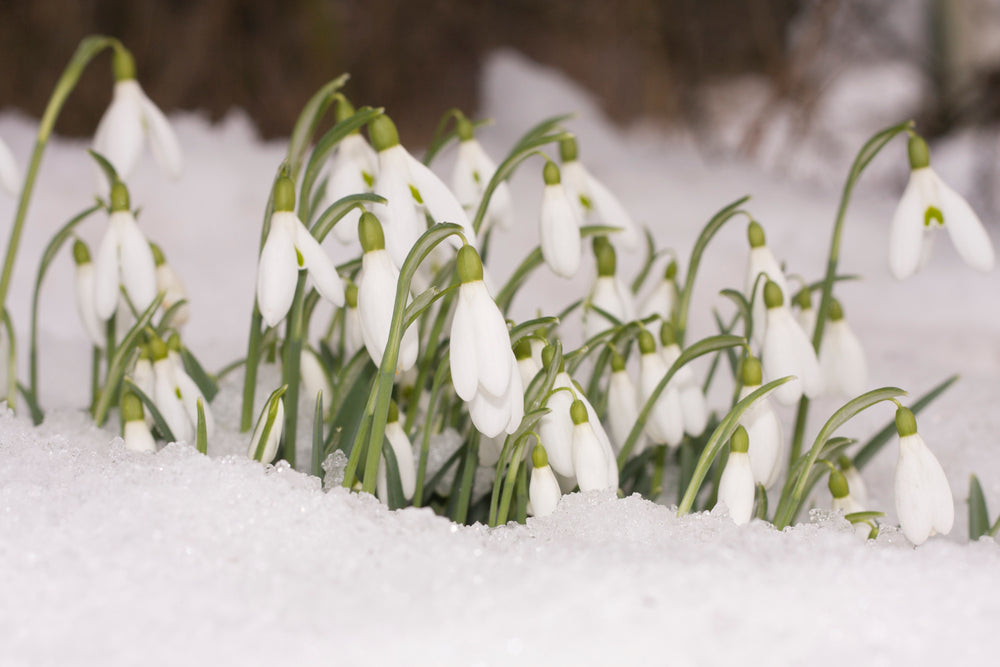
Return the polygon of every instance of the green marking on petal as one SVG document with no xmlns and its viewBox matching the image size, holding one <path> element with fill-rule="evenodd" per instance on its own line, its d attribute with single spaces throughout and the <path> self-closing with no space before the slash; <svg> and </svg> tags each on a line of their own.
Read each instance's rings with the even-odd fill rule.
<svg viewBox="0 0 1000 667">
<path fill-rule="evenodd" d="M 424 203 L 420 194 L 419 190 L 412 185 L 409 186 L 411 194 L 414 199 L 419 205 Z"/>
<path fill-rule="evenodd" d="M 924 223 L 926 227 L 931 227 L 932 221 L 936 220 L 938 225 L 943 226 L 944 224 L 944 219 L 942 211 L 938 208 L 934 206 L 930 206 L 925 210 L 924 219 Z"/>
<path fill-rule="evenodd" d="M 579 197 L 580 202 L 587 211 L 592 210 L 593 206 L 592 201 L 586 196 L 581 194 Z"/>
<path fill-rule="evenodd" d="M 374 176 L 368 172 L 363 170 L 362 172 L 362 176 L 366 184 L 370 188 L 372 188 L 374 183 Z"/>
<path fill-rule="evenodd" d="M 300 269 L 304 267 L 304 259 L 300 251 L 296 248 L 295 251 L 296 253 L 297 263 Z"/>
</svg>

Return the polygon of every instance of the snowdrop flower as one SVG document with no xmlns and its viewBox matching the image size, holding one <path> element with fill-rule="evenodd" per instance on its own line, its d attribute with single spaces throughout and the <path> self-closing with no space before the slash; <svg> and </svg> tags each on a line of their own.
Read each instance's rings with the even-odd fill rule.
<svg viewBox="0 0 1000 667">
<path fill-rule="evenodd" d="M 476 249 L 466 244 L 459 250 L 456 262 L 458 277 L 461 282 L 450 335 L 450 369 L 456 394 L 469 404 L 470 416 L 478 431 L 489 437 L 494 437 L 502 432 L 513 433 L 522 421 L 524 404 L 523 388 L 512 348 L 506 323 L 482 279 L 483 275 L 482 263 Z"/>
<path fill-rule="evenodd" d="M 745 294 L 752 304 L 753 340 L 758 346 L 762 343 L 768 323 L 765 312 L 764 287 L 768 280 L 774 282 L 781 290 L 781 294 L 790 294 L 786 279 L 779 264 L 766 244 L 765 233 L 757 221 L 750 221 L 748 228 L 748 239 L 751 246 L 747 268 Z M 766 276 L 758 281 L 759 274 Z"/>
<path fill-rule="evenodd" d="M 157 291 L 164 294 L 162 305 L 164 311 L 168 310 L 176 303 L 187 300 L 187 293 L 184 285 L 176 271 L 166 262 L 165 257 L 160 247 L 154 243 L 150 243 L 156 269 L 156 277 Z M 172 324 L 179 326 L 188 322 L 190 315 L 190 306 L 186 303 L 177 309 L 173 319 Z"/>
<path fill-rule="evenodd" d="M 395 265 L 385 247 L 385 240 L 380 222 L 374 214 L 365 211 L 360 218 L 358 232 L 363 252 L 362 267 L 357 279 L 357 307 L 364 344 L 376 366 L 380 366 L 389 337 L 399 275 Z M 418 332 L 414 326 L 404 330 L 397 358 L 396 374 L 408 371 L 415 364 L 419 348 Z"/>
<path fill-rule="evenodd" d="M 659 395 L 649 415 L 645 426 L 646 432 L 652 441 L 657 444 L 664 443 L 673 448 L 679 446 L 683 438 L 684 429 L 682 409 L 675 376 Z M 643 406 L 647 403 L 656 388 L 668 371 L 662 356 L 657 352 L 656 341 L 648 331 L 643 330 L 638 337 L 640 356 L 639 390 Z"/>
<path fill-rule="evenodd" d="M 519 340 L 513 347 L 515 358 L 523 387 L 528 387 L 542 367 L 533 354 L 531 339 L 526 337 Z"/>
<path fill-rule="evenodd" d="M 99 320 L 106 321 L 114 315 L 119 306 L 119 285 L 123 286 L 134 307 L 140 312 L 144 311 L 157 297 L 155 262 L 148 241 L 140 230 L 130 210 L 129 193 L 124 184 L 118 181 L 111 188 L 111 210 L 108 227 L 98 249 L 94 270 L 94 307 Z"/>
<path fill-rule="evenodd" d="M 416 474 L 416 466 L 414 458 L 412 445 L 400 422 L 398 408 L 394 401 L 390 403 L 385 431 L 385 435 L 396 459 L 402 493 L 406 500 L 412 499 L 415 490 Z M 376 494 L 379 499 L 388 504 L 388 483 L 387 466 L 384 453 L 379 460 L 376 481 Z"/>
<path fill-rule="evenodd" d="M 908 408 L 898 407 L 895 420 L 899 441 L 899 454 L 895 474 L 895 504 L 903 534 L 915 545 L 919 546 L 935 533 L 946 534 L 951 530 L 954 519 L 954 503 L 951 490 L 941 465 L 918 433 L 914 414 Z"/>
<path fill-rule="evenodd" d="M 791 375 L 796 378 L 778 387 L 773 394 L 779 403 L 790 405 L 799 400 L 803 394 L 809 398 L 815 398 L 821 394 L 823 389 L 822 373 L 814 350 L 809 340 L 784 304 L 783 292 L 775 282 L 767 280 L 764 290 L 764 302 L 767 308 L 767 327 L 761 347 L 764 374 L 771 380 Z"/>
<path fill-rule="evenodd" d="M 300 357 L 300 377 L 306 395 L 314 400 L 321 391 L 328 407 L 333 395 L 333 387 L 330 376 L 318 354 L 310 346 L 303 346 Z"/>
<path fill-rule="evenodd" d="M 784 453 L 781 424 L 771 405 L 769 396 L 756 401 L 741 417 L 740 423 L 746 429 L 749 440 L 749 453 L 754 480 L 768 489 L 777 481 L 781 471 Z M 741 371 L 742 386 L 739 393 L 739 400 L 743 400 L 762 385 L 762 371 L 760 362 L 754 357 L 748 356 L 743 363 Z"/>
<path fill-rule="evenodd" d="M 207 400 L 199 388 L 186 371 L 180 354 L 181 344 L 180 336 L 175 331 L 168 339 L 167 343 L 168 357 L 173 366 L 173 380 L 176 384 L 175 394 L 179 394 L 186 413 L 190 422 L 193 433 L 197 426 L 198 421 L 197 400 L 202 400 L 206 426 L 206 432 L 209 437 L 214 433 L 214 419 Z"/>
<path fill-rule="evenodd" d="M 139 345 L 140 352 L 130 375 L 132 381 L 145 395 L 151 399 L 154 397 L 155 379 L 151 358 L 151 354 L 148 345 Z M 153 426 L 154 420 L 150 414 L 146 414 L 145 419 L 147 426 Z"/>
<path fill-rule="evenodd" d="M 162 169 L 173 179 L 181 175 L 182 157 L 178 140 L 165 116 L 146 95 L 135 78 L 135 63 L 130 53 L 123 48 L 115 48 L 113 66 L 115 81 L 112 102 L 98 124 L 93 145 L 95 151 L 105 157 L 114 167 L 120 179 L 126 179 L 135 166 L 142 151 L 144 140 L 148 136 L 154 158 Z"/>
<path fill-rule="evenodd" d="M 844 317 L 842 308 L 838 300 L 832 300 L 829 311 L 830 321 L 820 347 L 819 359 L 823 375 L 824 384 L 828 392 L 848 398 L 853 398 L 863 393 L 867 385 L 867 367 L 864 351 L 859 340 L 853 332 Z"/>
<path fill-rule="evenodd" d="M 339 142 L 334 156 L 331 161 L 331 168 L 327 191 L 326 207 L 347 196 L 371 191 L 376 172 L 377 158 L 375 152 L 361 134 L 359 130 L 355 130 Z M 342 244 L 348 244 L 356 240 L 355 233 L 362 209 L 355 207 L 344 216 L 333 228 L 333 234 Z M 344 96 L 338 94 L 336 101 L 336 121 L 340 122 L 349 118 L 355 114 L 355 109 Z"/>
<path fill-rule="evenodd" d="M 270 222 L 270 228 L 259 258 L 257 281 L 257 303 L 264 321 L 270 327 L 276 326 L 284 319 L 292 305 L 299 271 L 306 269 L 319 294 L 337 306 L 344 306 L 343 284 L 332 262 L 312 235 L 295 214 L 295 186 L 289 177 L 281 176 L 275 182 L 273 193 L 274 210 Z"/>
<path fill-rule="evenodd" d="M 667 266 L 663 278 L 646 297 L 639 308 L 639 319 L 645 319 L 654 315 L 658 316 L 664 321 L 671 321 L 674 307 L 678 300 L 678 290 L 676 281 L 677 267 L 676 261 L 671 260 Z"/>
<path fill-rule="evenodd" d="M 577 399 L 571 404 L 570 415 L 573 422 L 572 447 L 572 456 L 574 472 L 581 491 L 599 490 L 618 487 L 615 480 L 614 486 L 608 474 L 609 470 L 607 454 L 595 432 L 595 427 L 591 425 L 587 408 L 583 401 Z"/>
<path fill-rule="evenodd" d="M 600 236 L 594 239 L 593 248 L 597 263 L 597 277 L 589 298 L 589 304 L 599 308 L 616 318 L 621 324 L 635 319 L 634 308 L 630 293 L 616 275 L 616 255 L 613 247 L 606 237 Z M 584 335 L 587 340 L 613 326 L 605 317 L 588 307 L 584 311 L 583 317 Z"/>
<path fill-rule="evenodd" d="M 372 209 L 379 217 L 385 229 L 386 247 L 397 267 L 402 267 L 407 255 L 421 234 L 426 230 L 425 218 L 421 204 L 435 222 L 450 222 L 462 225 L 467 242 L 474 243 L 476 236 L 462 206 L 443 182 L 426 166 L 416 159 L 400 144 L 397 129 L 388 116 L 382 115 L 369 122 L 369 135 L 378 155 L 378 172 L 374 184 L 374 192 L 387 200 L 386 204 L 374 204 Z M 453 236 L 452 244 L 459 245 L 460 241 Z"/>
<path fill-rule="evenodd" d="M 343 338 L 345 359 L 351 359 L 364 345 L 364 337 L 358 305 L 358 288 L 355 283 L 349 282 L 345 289 L 344 332 Z"/>
<path fill-rule="evenodd" d="M 77 239 L 73 246 L 73 256 L 75 267 L 75 287 L 77 311 L 86 332 L 96 347 L 104 349 L 106 332 L 96 313 L 95 304 L 95 272 L 88 248 L 82 240 Z"/>
<path fill-rule="evenodd" d="M 743 525 L 751 520 L 755 495 L 755 485 L 748 451 L 749 441 L 747 433 L 743 426 L 738 426 L 732 436 L 730 442 L 730 453 L 719 483 L 717 507 L 724 504 L 728 509 L 730 518 L 738 525 Z"/>
<path fill-rule="evenodd" d="M 841 473 L 843 474 L 851 490 L 852 495 L 862 506 L 868 506 L 868 495 L 867 486 L 862 476 L 849 457 L 845 455 L 840 455 L 837 463 Z"/>
<path fill-rule="evenodd" d="M 578 272 L 582 250 L 582 243 L 580 233 L 580 221 L 567 193 L 560 181 L 560 173 L 558 168 L 552 161 L 546 161 L 543 171 L 545 186 L 543 193 L 540 218 L 540 233 L 542 254 L 546 263 L 555 274 L 564 278 L 571 278 Z"/>
<path fill-rule="evenodd" d="M 263 463 L 271 463 L 276 456 L 284 428 L 284 409 L 282 395 L 288 386 L 284 386 L 273 392 L 259 417 L 252 434 L 248 450 L 248 457 Z"/>
<path fill-rule="evenodd" d="M 851 495 L 849 485 L 844 475 L 840 471 L 831 470 L 828 482 L 828 487 L 832 497 L 832 510 L 841 511 L 845 515 L 866 511 L 865 507 Z M 866 521 L 853 523 L 854 530 L 860 539 L 867 539 L 871 535 L 872 525 Z"/>
<path fill-rule="evenodd" d="M 153 363 L 154 382 L 152 399 L 177 442 L 192 442 L 195 431 L 182 398 L 183 394 L 178 385 L 175 364 L 169 357 L 167 346 L 159 337 L 154 335 L 149 345 Z"/>
<path fill-rule="evenodd" d="M 576 398 L 572 380 L 561 363 L 550 393 L 544 405 L 549 411 L 540 420 L 538 429 L 539 437 L 545 445 L 549 463 L 554 471 L 563 477 L 570 478 L 574 475 L 572 452 L 572 437 L 573 425 L 569 412 L 571 404 Z M 551 358 L 547 361 L 551 363 Z"/>
<path fill-rule="evenodd" d="M 696 437 L 702 434 L 707 426 L 708 418 L 708 411 L 705 397 L 694 373 L 688 364 L 678 369 L 673 379 L 677 386 L 683 416 L 684 430 L 687 434 Z M 665 365 L 668 370 L 681 355 L 681 350 L 676 341 L 673 326 L 667 321 L 662 323 L 660 332 L 661 352 Z"/>
<path fill-rule="evenodd" d="M 793 300 L 796 307 L 795 317 L 800 326 L 810 340 L 816 328 L 817 315 L 812 303 L 811 293 L 807 287 L 803 287 L 796 295 Z"/>
<path fill-rule="evenodd" d="M 625 367 L 625 360 L 616 350 L 612 350 L 611 365 L 612 371 L 608 387 L 607 402 L 607 417 L 616 450 L 620 452 L 638 418 L 641 406 L 637 389 Z M 645 434 L 641 434 L 635 444 L 632 454 L 639 454 L 644 450 L 648 442 Z"/>
<path fill-rule="evenodd" d="M 636 250 L 639 246 L 641 237 L 635 224 L 622 204 L 610 190 L 594 177 L 589 172 L 578 160 L 578 148 L 575 138 L 571 137 L 560 141 L 560 155 L 564 182 L 574 204 L 578 208 L 580 220 L 586 220 L 589 214 L 595 223 L 621 228 L 616 237 L 627 250 Z"/>
<path fill-rule="evenodd" d="M 466 117 L 459 116 L 455 125 L 459 140 L 458 153 L 451 180 L 452 189 L 457 199 L 466 211 L 473 215 L 479 206 L 486 188 L 496 172 L 496 165 L 475 138 L 473 125 Z M 480 239 L 495 224 L 506 230 L 513 226 L 513 206 L 509 187 L 506 181 L 501 181 L 492 194 L 480 231 Z"/>
<path fill-rule="evenodd" d="M 20 171 L 13 155 L 4 141 L 0 138 L 0 186 L 13 196 L 15 196 L 19 193 L 22 181 Z"/>
<path fill-rule="evenodd" d="M 123 436 L 126 448 L 133 451 L 148 452 L 156 452 L 156 446 L 155 441 L 146 423 L 142 404 L 139 398 L 131 391 L 126 391 L 122 397 L 121 410 L 121 417 L 123 424 Z"/>
<path fill-rule="evenodd" d="M 940 179 L 929 165 L 929 151 L 926 143 L 921 137 L 914 135 L 909 138 L 908 150 L 911 172 L 908 184 L 893 216 L 890 231 L 889 261 L 891 273 L 898 279 L 902 280 L 916 273 L 929 257 L 931 240 L 936 228 L 945 226 L 958 253 L 967 264 L 981 271 L 992 271 L 995 259 L 992 243 L 977 215 L 963 198 Z"/>
<path fill-rule="evenodd" d="M 529 482 L 529 500 L 533 515 L 537 517 L 548 516 L 553 512 L 561 499 L 562 495 L 559 484 L 549 464 L 545 448 L 539 443 L 533 450 L 531 458 L 533 466 Z"/>
</svg>

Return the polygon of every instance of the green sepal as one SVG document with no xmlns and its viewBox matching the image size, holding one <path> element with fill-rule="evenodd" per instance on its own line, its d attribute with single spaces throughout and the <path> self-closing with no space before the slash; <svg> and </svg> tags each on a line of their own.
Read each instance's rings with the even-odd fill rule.
<svg viewBox="0 0 1000 667">
<path fill-rule="evenodd" d="M 545 185 L 548 186 L 557 185 L 561 183 L 561 178 L 560 171 L 557 165 L 550 160 L 547 160 L 543 169 L 543 177 Z"/>
<path fill-rule="evenodd" d="M 294 212 L 296 201 L 295 186 L 293 181 L 286 175 L 281 175 L 274 181 L 272 195 L 273 208 L 274 212 Z"/>
<path fill-rule="evenodd" d="M 917 434 L 917 427 L 915 417 L 913 413 L 910 409 L 901 406 L 897 408 L 895 416 L 896 429 L 899 436 L 904 437 Z"/>
<path fill-rule="evenodd" d="M 914 170 L 928 167 L 930 163 L 928 146 L 925 140 L 915 133 L 910 136 L 908 143 L 908 157 L 911 170 Z"/>
<path fill-rule="evenodd" d="M 560 140 L 559 145 L 560 160 L 564 163 L 576 161 L 578 160 L 578 145 L 576 139 L 573 135 L 570 135 Z"/>
<path fill-rule="evenodd" d="M 730 451 L 733 453 L 747 453 L 749 446 L 749 438 L 746 430 L 742 425 L 736 426 L 736 428 L 730 438 Z"/>
<path fill-rule="evenodd" d="M 532 463 L 534 468 L 542 468 L 548 466 L 548 459 L 546 451 L 543 445 L 539 442 L 534 448 L 532 452 Z"/>
<path fill-rule="evenodd" d="M 470 245 L 466 244 L 458 251 L 456 265 L 457 274 L 459 278 L 460 282 L 464 284 L 483 280 L 483 269 L 482 262 L 478 253 L 475 248 Z"/>
<path fill-rule="evenodd" d="M 91 256 L 88 248 L 85 242 L 80 239 L 75 239 L 72 250 L 74 262 L 77 266 L 79 266 L 91 263 Z"/>
<path fill-rule="evenodd" d="M 585 404 L 581 400 L 577 399 L 571 403 L 569 412 L 574 425 L 579 425 L 590 421 Z"/>
<path fill-rule="evenodd" d="M 117 42 L 113 50 L 112 65 L 113 78 L 116 83 L 121 81 L 134 80 L 136 77 L 136 67 L 134 58 L 129 50 Z"/>
<path fill-rule="evenodd" d="M 766 308 L 769 309 L 777 308 L 782 306 L 784 302 L 784 297 L 781 288 L 774 282 L 770 280 L 767 280 L 764 287 L 764 300 Z"/>
<path fill-rule="evenodd" d="M 359 217 L 358 230 L 359 238 L 363 253 L 366 253 L 385 249 L 384 231 L 380 222 L 376 216 L 370 212 L 366 211 Z"/>
<path fill-rule="evenodd" d="M 368 122 L 368 132 L 372 146 L 376 152 L 380 152 L 396 146 L 400 144 L 398 131 L 393 121 L 386 114 L 382 114 Z"/>
</svg>

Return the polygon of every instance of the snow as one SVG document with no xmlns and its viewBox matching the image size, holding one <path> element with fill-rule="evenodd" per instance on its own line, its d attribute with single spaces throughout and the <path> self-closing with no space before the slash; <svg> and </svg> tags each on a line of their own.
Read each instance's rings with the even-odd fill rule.
<svg viewBox="0 0 1000 667">
<path fill-rule="evenodd" d="M 757 521 L 741 528 L 717 513 L 677 518 L 669 508 L 635 497 L 618 500 L 597 492 L 566 497 L 553 516 L 495 529 L 456 526 L 426 510 L 388 511 L 373 499 L 333 488 L 283 465 L 263 466 L 245 459 L 247 436 L 232 432 L 238 418 L 238 376 L 229 377 L 214 407 L 221 428 L 205 458 L 186 445 L 169 445 L 153 456 L 126 451 L 112 429 L 97 429 L 76 407 L 86 402 L 90 354 L 72 302 L 72 264 L 65 250 L 46 279 L 41 308 L 42 400 L 51 411 L 42 427 L 32 428 L 23 416 L 0 416 L 0 662 L 11 665 L 90 664 L 405 664 L 843 664 L 854 659 L 865 664 L 991 664 L 990 634 L 1000 619 L 1000 552 L 991 538 L 967 545 L 965 498 L 969 473 L 979 474 L 992 512 L 1000 510 L 1000 458 L 994 446 L 1000 422 L 1000 317 L 997 272 L 985 276 L 966 268 L 941 233 L 928 267 L 904 284 L 892 280 L 886 267 L 888 222 L 906 177 L 905 146 L 900 138 L 874 161 L 872 179 L 859 185 L 845 228 L 842 271 L 865 276 L 838 289 L 846 314 L 868 351 L 872 386 L 897 385 L 918 395 L 954 372 L 963 379 L 917 418 L 921 433 L 943 464 L 957 501 L 954 533 L 913 549 L 892 524 L 893 443 L 864 472 L 875 506 L 890 515 L 877 542 L 860 543 L 845 520 L 822 513 L 781 533 Z M 486 66 L 480 114 L 497 120 L 482 138 L 494 158 L 543 116 L 575 110 L 581 160 L 625 200 L 635 217 L 680 252 L 682 271 L 697 231 L 716 209 L 745 193 L 778 258 L 813 281 L 822 271 L 840 185 L 850 160 L 804 146 L 801 170 L 704 154 L 689 134 L 646 124 L 620 130 L 609 125 L 592 99 L 556 73 L 504 52 Z M 130 184 L 144 226 L 188 285 L 193 313 L 184 341 L 212 369 L 243 356 L 262 212 L 283 145 L 258 141 L 248 120 L 236 112 L 214 127 L 198 114 L 174 115 L 187 163 L 181 180 L 167 184 L 147 157 Z M 32 282 L 41 250 L 56 227 L 90 202 L 93 179 L 82 142 L 55 138 L 45 157 L 8 306 L 25 342 Z M 742 284 L 746 253 L 745 221 L 733 220 L 711 243 L 695 295 L 693 334 L 711 333 L 711 305 L 730 312 L 717 291 Z M 531 317 L 539 305 L 567 303 L 587 291 L 592 273 L 558 283 L 542 269 L 515 300 L 514 316 Z M 520 220 L 533 246 L 543 163 L 529 161 L 513 179 Z M 30 153 L 34 121 L 0 113 L 0 132 L 22 165 Z M 498 279 L 528 251 L 523 236 L 497 235 L 490 264 Z M 943 146 L 939 173 L 961 190 L 962 157 L 976 148 L 967 135 Z M 891 408 L 878 407 L 841 430 L 862 439 L 891 418 Z M 861 138 L 910 112 L 869 108 L 855 133 Z M 94 219 L 80 230 L 93 249 L 105 223 Z M 812 432 L 837 405 L 822 400 L 813 414 Z M 885 105 L 913 99 L 903 86 L 884 98 Z M 878 71 L 854 81 L 861 88 L 880 87 Z M 14 202 L 0 197 L 0 220 L 12 220 Z M 838 100 L 863 98 L 841 84 Z M 262 386 L 277 371 L 264 368 Z M 987 224 L 996 245 L 998 225 Z"/>
</svg>

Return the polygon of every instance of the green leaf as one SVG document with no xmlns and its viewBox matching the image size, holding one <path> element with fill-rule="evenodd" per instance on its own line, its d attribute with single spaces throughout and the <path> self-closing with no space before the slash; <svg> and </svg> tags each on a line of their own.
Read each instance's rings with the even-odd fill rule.
<svg viewBox="0 0 1000 667">
<path fill-rule="evenodd" d="M 521 322 L 510 329 L 510 337 L 512 346 L 524 338 L 532 335 L 539 331 L 559 325 L 559 320 L 555 317 L 547 316 Z"/>
<path fill-rule="evenodd" d="M 969 508 L 969 537 L 970 541 L 975 541 L 989 532 L 990 528 L 988 513 L 986 502 L 980 483 L 976 475 L 970 475 L 968 504 Z"/>
<path fill-rule="evenodd" d="M 317 393 L 314 411 L 314 415 L 312 439 L 312 475 L 322 478 L 322 466 L 324 449 L 323 426 L 323 419 L 324 415 L 323 404 L 323 391 Z"/>
<path fill-rule="evenodd" d="M 442 117 L 436 129 L 429 146 L 422 160 L 425 165 L 429 166 L 440 151 L 444 149 L 447 145 L 457 138 L 457 131 L 453 129 L 450 131 L 446 131 L 447 126 L 451 119 L 462 112 L 454 108 L 446 112 Z M 494 122 L 490 119 L 484 119 L 472 122 L 472 126 L 477 129 L 484 126 L 490 125 Z"/>
<path fill-rule="evenodd" d="M 754 518 L 765 520 L 767 519 L 768 501 L 767 491 L 763 484 L 757 483 L 755 491 L 755 501 Z"/>
<path fill-rule="evenodd" d="M 199 397 L 196 402 L 197 412 L 196 447 L 199 452 L 203 454 L 207 454 L 207 424 L 205 415 L 203 398 Z"/>
<path fill-rule="evenodd" d="M 325 209 L 311 229 L 312 234 L 320 244 L 337 223 L 348 213 L 355 208 L 361 207 L 363 203 L 386 203 L 385 199 L 378 195 L 370 193 L 361 193 L 346 196 L 333 203 Z"/>
<path fill-rule="evenodd" d="M 720 295 L 729 299 L 735 304 L 740 318 L 744 323 L 744 335 L 747 340 L 751 339 L 753 330 L 753 326 L 751 310 L 751 306 L 749 302 L 741 292 L 729 288 L 721 290 Z"/>
<path fill-rule="evenodd" d="M 96 162 L 101 169 L 108 181 L 109 187 L 120 180 L 114 167 L 103 155 L 91 149 L 86 150 Z"/>
<path fill-rule="evenodd" d="M 323 452 L 324 458 L 333 452 L 332 439 L 336 433 L 346 454 L 350 455 L 364 412 L 364 408 L 377 371 L 376 367 L 371 362 L 366 350 L 360 349 L 346 368 L 357 367 L 357 371 L 344 375 L 341 386 L 346 387 L 346 391 L 340 390 L 340 403 L 331 423 L 328 439 Z"/>
<path fill-rule="evenodd" d="M 155 426 L 164 440 L 168 442 L 176 442 L 176 438 L 152 398 L 147 395 L 129 378 L 125 378 L 124 383 L 128 390 L 135 394 L 137 398 L 141 401 L 153 420 Z"/>
<path fill-rule="evenodd" d="M 260 425 L 263 419 L 263 428 L 254 453 L 253 459 L 257 461 L 262 461 L 263 455 L 271 432 L 275 425 L 278 421 L 276 417 L 277 405 L 288 388 L 288 385 L 283 385 L 272 392 L 266 402 L 256 424 Z M 256 432 L 256 426 L 253 431 Z M 279 424 L 278 428 L 282 428 Z"/>
<path fill-rule="evenodd" d="M 204 368 L 197 359 L 186 346 L 181 346 L 180 350 L 180 354 L 185 372 L 189 375 L 205 398 L 210 403 L 213 401 L 219 390 L 216 380 L 206 372 Z"/>
<path fill-rule="evenodd" d="M 861 511 L 852 513 L 846 514 L 844 518 L 853 524 L 857 523 L 868 522 L 884 517 L 886 513 L 878 511 Z"/>
<path fill-rule="evenodd" d="M 320 121 L 332 102 L 337 91 L 347 82 L 349 75 L 343 74 L 324 85 L 313 95 L 303 108 L 294 127 L 289 141 L 286 160 L 289 166 L 290 175 L 294 180 L 300 169 L 303 157 Z"/>
<path fill-rule="evenodd" d="M 643 230 L 646 243 L 646 250 L 645 259 L 643 264 L 633 281 L 630 288 L 633 295 L 637 295 L 645 281 L 655 261 L 663 252 L 656 252 L 654 238 L 648 227 L 644 227 Z"/>
<path fill-rule="evenodd" d="M 388 498 L 384 499 L 390 510 L 399 509 L 406 506 L 407 502 L 403 493 L 397 459 L 394 451 L 388 440 L 384 438 L 382 448 L 382 457 L 385 462 L 387 485 L 387 492 Z"/>
</svg>

